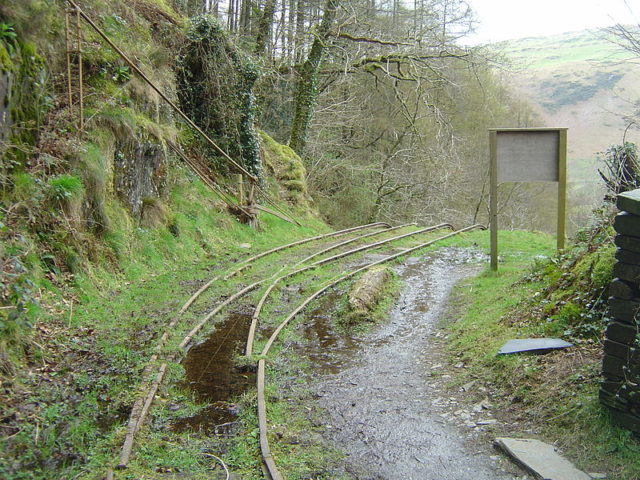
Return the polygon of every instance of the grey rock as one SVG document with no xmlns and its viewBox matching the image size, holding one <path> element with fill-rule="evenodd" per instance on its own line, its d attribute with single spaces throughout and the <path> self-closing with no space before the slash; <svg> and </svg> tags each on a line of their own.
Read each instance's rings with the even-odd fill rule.
<svg viewBox="0 0 640 480">
<path fill-rule="evenodd" d="M 623 249 L 635 252 L 640 252 L 640 238 L 631 236 L 621 235 L 620 234 L 615 236 L 614 243 L 619 247 Z"/>
<path fill-rule="evenodd" d="M 640 237 L 640 216 L 631 214 L 631 213 L 624 212 L 617 215 L 614 220 L 613 226 L 616 232 L 620 234 L 637 237 Z"/>
<path fill-rule="evenodd" d="M 640 296 L 640 290 L 633 284 L 629 282 L 617 278 L 612 281 L 609 287 L 609 292 L 611 296 L 619 298 L 628 300 L 638 296 Z"/>
</svg>

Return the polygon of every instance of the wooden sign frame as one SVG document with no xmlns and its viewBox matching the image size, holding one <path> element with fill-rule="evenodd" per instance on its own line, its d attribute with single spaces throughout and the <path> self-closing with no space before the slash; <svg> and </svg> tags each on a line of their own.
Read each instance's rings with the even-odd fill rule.
<svg viewBox="0 0 640 480">
<path fill-rule="evenodd" d="M 508 150 L 512 154 L 517 155 L 519 151 L 518 142 L 522 145 L 521 155 L 530 155 L 534 158 L 534 162 L 541 162 L 540 167 L 547 168 L 547 172 L 539 176 L 524 172 L 516 172 L 517 181 L 554 181 L 558 182 L 557 233 L 557 249 L 562 250 L 565 246 L 565 231 L 567 178 L 566 174 L 567 160 L 567 128 L 502 128 L 502 129 L 489 129 L 490 171 L 490 226 L 491 248 L 491 269 L 496 271 L 498 267 L 498 236 L 497 209 L 498 181 L 501 171 L 501 167 L 499 155 L 499 136 L 503 135 L 505 139 L 511 137 L 508 141 L 512 142 L 508 149 L 502 147 L 502 151 Z M 536 143 L 543 137 L 553 138 L 553 132 L 557 133 L 557 150 L 555 159 L 545 158 L 536 151 L 530 149 L 536 147 Z M 556 162 L 557 174 L 549 175 L 549 165 L 542 165 L 542 162 Z M 523 146 L 520 139 L 529 137 L 534 141 L 529 144 Z M 535 170 L 536 165 L 530 166 Z M 534 178 L 528 179 L 528 175 Z M 514 176 L 512 171 L 510 176 Z M 552 176 L 557 178 L 552 180 Z"/>
</svg>

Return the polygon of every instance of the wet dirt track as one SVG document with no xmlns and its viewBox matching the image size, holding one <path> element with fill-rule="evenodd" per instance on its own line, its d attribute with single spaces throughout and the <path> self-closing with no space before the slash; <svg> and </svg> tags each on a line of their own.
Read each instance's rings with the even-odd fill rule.
<svg viewBox="0 0 640 480">
<path fill-rule="evenodd" d="M 426 260 L 411 259 L 397 269 L 406 285 L 391 313 L 390 321 L 359 341 L 356 350 L 353 342 L 340 342 L 345 348 L 332 357 L 331 368 L 323 370 L 324 375 L 311 387 L 320 398 L 319 403 L 327 412 L 327 440 L 348 455 L 336 473 L 346 472 L 359 479 L 454 480 L 503 480 L 515 478 L 498 468 L 490 457 L 486 447 L 479 449 L 464 438 L 463 433 L 440 416 L 432 404 L 436 393 L 429 387 L 425 363 L 434 351 L 429 340 L 445 307 L 449 293 L 456 282 L 477 272 L 479 264 L 466 262 L 471 254 L 465 250 L 446 249 Z"/>
</svg>

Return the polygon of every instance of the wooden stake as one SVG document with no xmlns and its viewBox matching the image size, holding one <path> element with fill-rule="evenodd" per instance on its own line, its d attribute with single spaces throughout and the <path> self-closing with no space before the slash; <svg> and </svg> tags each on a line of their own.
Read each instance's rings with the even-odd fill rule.
<svg viewBox="0 0 640 480">
<path fill-rule="evenodd" d="M 67 82 L 68 104 L 71 110 L 73 102 L 71 71 L 71 55 L 70 32 L 70 28 L 69 9 L 65 7 L 65 31 L 66 53 L 67 78 Z"/>
<path fill-rule="evenodd" d="M 84 129 L 84 119 L 83 96 L 83 73 L 82 56 L 81 39 L 82 41 L 81 32 L 81 22 L 80 9 L 76 7 L 76 22 L 77 44 L 78 67 L 79 85 L 79 129 L 82 130 Z"/>
<path fill-rule="evenodd" d="M 498 235 L 497 211 L 498 205 L 497 199 L 498 193 L 497 156 L 497 131 L 490 131 L 490 240 L 491 262 L 491 270 L 497 271 L 498 265 L 498 245 L 497 247 Z"/>
<path fill-rule="evenodd" d="M 240 205 L 244 205 L 244 189 L 243 176 L 242 174 L 238 174 L 237 178 L 238 182 L 238 201 Z"/>
</svg>

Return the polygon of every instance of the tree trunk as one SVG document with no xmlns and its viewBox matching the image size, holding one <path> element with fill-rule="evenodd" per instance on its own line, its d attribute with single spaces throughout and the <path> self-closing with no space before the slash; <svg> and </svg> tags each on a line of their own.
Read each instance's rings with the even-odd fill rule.
<svg viewBox="0 0 640 480">
<path fill-rule="evenodd" d="M 299 64 L 302 60 L 302 56 L 304 51 L 305 7 L 305 0 L 297 0 L 296 17 L 295 40 L 295 62 Z"/>
<path fill-rule="evenodd" d="M 255 53 L 258 55 L 264 55 L 271 37 L 271 29 L 274 17 L 276 2 L 276 0 L 267 0 L 258 24 L 258 30 L 256 40 L 256 48 Z"/>
<path fill-rule="evenodd" d="M 287 26 L 287 46 L 286 57 L 287 61 L 292 62 L 294 57 L 294 46 L 295 24 L 295 14 L 296 16 L 295 0 L 289 0 L 288 11 L 288 17 L 289 15 Z"/>
<path fill-rule="evenodd" d="M 318 92 L 317 86 L 319 69 L 326 46 L 328 35 L 336 16 L 339 0 L 327 0 L 323 16 L 307 59 L 299 69 L 299 76 L 296 88 L 295 103 L 295 111 L 289 143 L 290 147 L 299 154 L 303 152 L 307 139 L 309 126 L 315 110 Z"/>
</svg>

